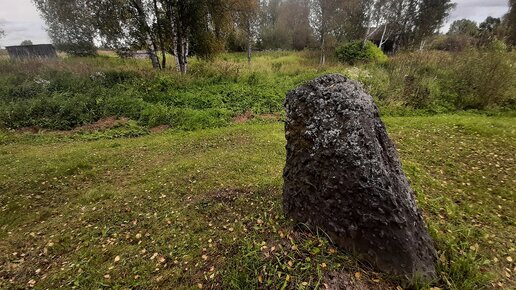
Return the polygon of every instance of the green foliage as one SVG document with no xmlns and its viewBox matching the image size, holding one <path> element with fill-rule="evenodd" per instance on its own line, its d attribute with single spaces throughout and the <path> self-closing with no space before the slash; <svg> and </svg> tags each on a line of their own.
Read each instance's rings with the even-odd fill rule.
<svg viewBox="0 0 516 290">
<path fill-rule="evenodd" d="M 135 96 L 129 92 L 124 92 L 124 91 L 115 95 L 102 99 L 98 99 L 98 104 L 101 116 L 106 117 L 112 116 L 121 117 L 127 117 L 136 120 L 140 117 L 142 110 L 144 109 L 145 103 L 142 99 Z"/>
<path fill-rule="evenodd" d="M 153 127 L 161 125 L 169 125 L 174 128 L 185 130 L 192 130 L 208 128 L 221 127 L 228 125 L 233 115 L 229 110 L 213 108 L 205 109 L 193 109 L 187 108 L 183 109 L 171 108 L 161 104 L 150 104 L 141 112 L 140 123 L 150 127 Z"/>
<path fill-rule="evenodd" d="M 476 22 L 468 19 L 459 19 L 461 20 L 456 20 L 452 23 L 448 32 L 448 34 L 464 35 L 471 36 L 477 36 L 479 32 L 479 30 L 478 26 Z"/>
<path fill-rule="evenodd" d="M 473 37 L 468 35 L 458 34 L 453 34 L 449 35 L 441 35 L 433 38 L 429 46 L 431 49 L 438 50 L 454 52 L 460 52 L 465 50 L 470 49 L 475 47 L 478 41 L 477 39 Z"/>
<path fill-rule="evenodd" d="M 40 97 L 14 102 L 4 104 L 0 109 L 0 119 L 5 127 L 13 128 L 32 127 L 37 127 L 57 129 L 69 129 L 96 121 L 98 116 L 96 100 L 80 94 L 60 93 L 52 93 L 50 96 Z"/>
<path fill-rule="evenodd" d="M 94 44 L 93 42 L 85 41 L 76 41 L 74 42 L 69 42 L 55 43 L 57 50 L 64 52 L 72 56 L 82 57 L 95 56 L 97 53 L 97 49 Z"/>
<path fill-rule="evenodd" d="M 391 59 L 389 63 L 383 66 L 368 66 L 368 72 L 360 75 L 359 79 L 364 83 L 366 87 L 379 102 L 380 106 L 391 112 L 399 111 L 405 108 L 418 109 L 434 113 L 473 109 L 482 110 L 497 108 L 513 108 L 515 104 L 516 73 L 513 68 L 515 61 L 515 54 L 493 50 L 480 51 L 476 50 L 467 50 L 463 52 L 451 54 L 443 52 L 433 51 L 402 54 Z"/>
<path fill-rule="evenodd" d="M 336 48 L 336 56 L 339 61 L 351 64 L 359 63 L 364 62 L 371 62 L 382 63 L 388 60 L 387 56 L 375 44 L 370 41 L 365 42 L 357 40 L 355 41 L 343 44 Z"/>
<path fill-rule="evenodd" d="M 505 18 L 506 24 L 508 28 L 507 32 L 507 36 L 508 44 L 515 46 L 516 46 L 516 1 L 514 0 L 510 0 L 510 10 L 508 14 Z M 0 39 L 1 37 L 1 31 L 0 33 Z"/>
<path fill-rule="evenodd" d="M 500 53 L 500 52 L 504 52 L 508 51 L 508 47 L 506 43 L 503 41 L 496 39 L 489 43 L 488 47 L 488 51 Z"/>
<path fill-rule="evenodd" d="M 310 52 L 276 52 L 256 53 L 252 67 L 248 66 L 244 54 L 226 54 L 212 60 L 198 59 L 192 61 L 190 73 L 184 76 L 173 71 L 148 71 L 145 60 L 122 59 L 109 57 L 87 58 L 70 58 L 53 62 L 38 61 L 18 63 L 0 61 L 0 126 L 10 128 L 37 127 L 47 129 L 69 129 L 91 123 L 106 117 L 126 117 L 148 127 L 167 125 L 177 129 L 193 130 L 199 128 L 218 127 L 230 124 L 233 117 L 246 114 L 258 119 L 265 114 L 280 115 L 283 111 L 284 96 L 291 89 L 319 75 L 327 73 L 341 73 L 362 82 L 367 90 L 376 98 L 384 114 L 411 115 L 423 113 L 440 113 L 466 109 L 485 110 L 511 109 L 515 106 L 515 73 L 513 67 L 516 61 L 516 54 L 501 47 L 493 47 L 483 50 L 468 50 L 458 53 L 431 51 L 398 54 L 388 62 L 360 64 L 354 67 L 332 64 L 322 71 L 317 64 L 317 55 Z"/>
<path fill-rule="evenodd" d="M 450 77 L 447 87 L 451 95 L 455 100 L 455 105 L 460 109 L 484 109 L 496 106 L 514 106 L 516 100 L 514 95 L 516 83 L 515 84 L 516 74 L 514 70 L 515 56 L 513 53 L 509 59 L 506 53 L 495 51 L 470 51 L 466 53 L 461 57 L 453 60 Z"/>
<path fill-rule="evenodd" d="M 48 33 L 57 49 L 66 53 L 72 56 L 92 56 L 96 55 L 96 48 L 94 42 L 97 32 L 94 23 L 104 23 L 105 21 L 92 20 L 92 15 L 100 16 L 98 14 L 78 1 L 67 1 L 59 0 L 55 1 L 35 0 L 33 2 L 40 12 L 42 17 L 45 21 L 48 28 Z M 90 5 L 100 9 L 99 5 Z"/>
</svg>

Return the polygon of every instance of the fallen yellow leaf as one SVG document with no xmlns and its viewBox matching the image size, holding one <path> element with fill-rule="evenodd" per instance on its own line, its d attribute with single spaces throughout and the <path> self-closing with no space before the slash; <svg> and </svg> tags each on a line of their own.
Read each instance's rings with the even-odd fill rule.
<svg viewBox="0 0 516 290">
<path fill-rule="evenodd" d="M 360 280 L 361 278 L 361 273 L 359 272 L 355 272 L 354 275 L 357 280 Z"/>
</svg>

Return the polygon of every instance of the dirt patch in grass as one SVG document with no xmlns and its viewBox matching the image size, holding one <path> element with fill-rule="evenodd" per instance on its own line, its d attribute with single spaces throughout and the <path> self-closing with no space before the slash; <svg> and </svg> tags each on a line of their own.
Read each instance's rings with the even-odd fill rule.
<svg viewBox="0 0 516 290">
<path fill-rule="evenodd" d="M 245 123 L 253 118 L 254 116 L 252 112 L 248 111 L 249 112 L 244 112 L 246 113 L 236 115 L 233 119 L 232 122 L 236 124 L 241 124 Z"/>
<path fill-rule="evenodd" d="M 274 113 L 276 114 L 262 114 L 257 118 L 264 120 L 275 121 L 279 121 L 281 119 L 281 115 L 278 113 Z"/>
<path fill-rule="evenodd" d="M 272 122 L 281 120 L 281 114 L 277 113 L 268 113 L 256 115 L 251 112 L 245 112 L 247 113 L 237 115 L 233 118 L 232 122 L 235 124 L 241 124 L 246 123 L 250 121 Z"/>
<path fill-rule="evenodd" d="M 32 127 L 24 127 L 16 130 L 17 132 L 24 133 L 36 134 L 36 133 L 40 132 L 41 128 L 34 126 Z"/>
<path fill-rule="evenodd" d="M 150 132 L 153 133 L 160 133 L 165 131 L 171 128 L 170 127 L 169 125 L 159 125 L 161 126 L 157 126 L 149 129 Z"/>
<path fill-rule="evenodd" d="M 100 119 L 97 121 L 95 123 L 81 126 L 74 129 L 73 132 L 83 132 L 100 131 L 119 127 L 125 125 L 129 122 L 129 119 L 124 117 L 120 118 L 116 117 L 107 117 L 109 118 L 104 118 Z"/>
</svg>

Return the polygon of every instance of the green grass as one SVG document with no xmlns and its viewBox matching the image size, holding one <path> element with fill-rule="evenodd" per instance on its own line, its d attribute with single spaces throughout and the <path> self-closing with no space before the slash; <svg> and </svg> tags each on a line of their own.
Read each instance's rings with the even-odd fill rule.
<svg viewBox="0 0 516 290">
<path fill-rule="evenodd" d="M 19 129 L 28 127 L 55 130 L 68 130 L 114 116 L 129 118 L 148 128 L 163 125 L 185 130 L 193 130 L 227 126 L 237 116 L 250 113 L 255 116 L 282 113 L 284 96 L 290 90 L 317 76 L 329 73 L 339 73 L 362 82 L 386 115 L 451 113 L 464 110 L 501 111 L 514 112 L 516 101 L 516 72 L 513 68 L 516 63 L 516 52 L 490 52 L 475 50 L 456 54 L 436 51 L 426 51 L 422 53 L 402 53 L 380 63 L 360 64 L 352 67 L 330 60 L 326 66 L 321 67 L 318 63 L 318 54 L 314 51 L 291 52 L 287 51 L 255 53 L 250 66 L 243 53 L 226 53 L 215 56 L 210 60 L 191 58 L 188 75 L 181 75 L 171 68 L 161 71 L 152 70 L 148 60 L 123 59 L 115 57 L 100 56 L 93 58 L 62 58 L 51 61 L 38 60 L 19 62 L 0 59 L 0 128 Z"/>
<path fill-rule="evenodd" d="M 32 285 L 39 289 L 72 288 L 88 289 L 111 288 L 162 288 L 191 289 L 195 288 L 246 289 L 260 288 L 311 289 L 330 283 L 329 274 L 334 271 L 351 274 L 345 277 L 383 288 L 396 287 L 397 282 L 356 261 L 352 255 L 336 250 L 321 232 L 296 231 L 283 216 L 281 208 L 281 192 L 285 142 L 282 123 L 251 123 L 190 132 L 173 131 L 131 134 L 131 125 L 117 129 L 123 133 L 47 133 L 33 134 L 0 132 L 0 288 L 22 289 Z M 508 117 L 491 117 L 476 115 L 441 115 L 430 117 L 385 117 L 389 132 L 396 144 L 402 160 L 439 251 L 439 279 L 433 286 L 449 289 L 516 288 L 514 267 L 516 222 L 515 185 L 516 119 Z"/>
</svg>

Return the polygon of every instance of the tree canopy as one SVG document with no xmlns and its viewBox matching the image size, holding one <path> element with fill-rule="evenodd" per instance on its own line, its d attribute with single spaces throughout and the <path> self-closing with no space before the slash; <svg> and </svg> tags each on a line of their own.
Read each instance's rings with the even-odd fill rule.
<svg viewBox="0 0 516 290">
<path fill-rule="evenodd" d="M 33 42 L 30 40 L 24 40 L 19 44 L 23 46 L 33 45 Z"/>
<path fill-rule="evenodd" d="M 461 20 L 456 20 L 452 23 L 448 32 L 448 34 L 453 35 L 457 34 L 458 35 L 477 36 L 479 32 L 479 30 L 478 26 L 476 22 L 468 19 L 459 19 Z"/>
<path fill-rule="evenodd" d="M 1 39 L 5 36 L 5 32 L 2 28 L 1 26 L 0 29 L 0 39 Z"/>
<path fill-rule="evenodd" d="M 510 0 L 510 10 L 508 14 L 507 15 L 506 20 L 508 24 L 508 42 L 512 45 L 516 45 L 516 0 Z"/>
<path fill-rule="evenodd" d="M 58 48 L 74 55 L 95 55 L 95 44 L 116 50 L 123 55 L 126 51 L 143 49 L 147 52 L 154 68 L 163 68 L 167 66 L 167 54 L 173 54 L 176 68 L 183 73 L 187 70 L 188 57 L 194 55 L 206 57 L 227 49 L 246 51 L 250 62 L 252 48 L 269 49 L 292 49 L 319 48 L 321 52 L 321 61 L 323 65 L 327 51 L 335 48 L 338 43 L 363 39 L 364 43 L 370 37 L 381 32 L 383 42 L 390 39 L 395 49 L 408 49 L 421 46 L 425 39 L 437 33 L 454 5 L 450 0 L 351 0 L 347 1 L 333 0 L 33 0 L 47 23 L 50 36 Z"/>
</svg>

